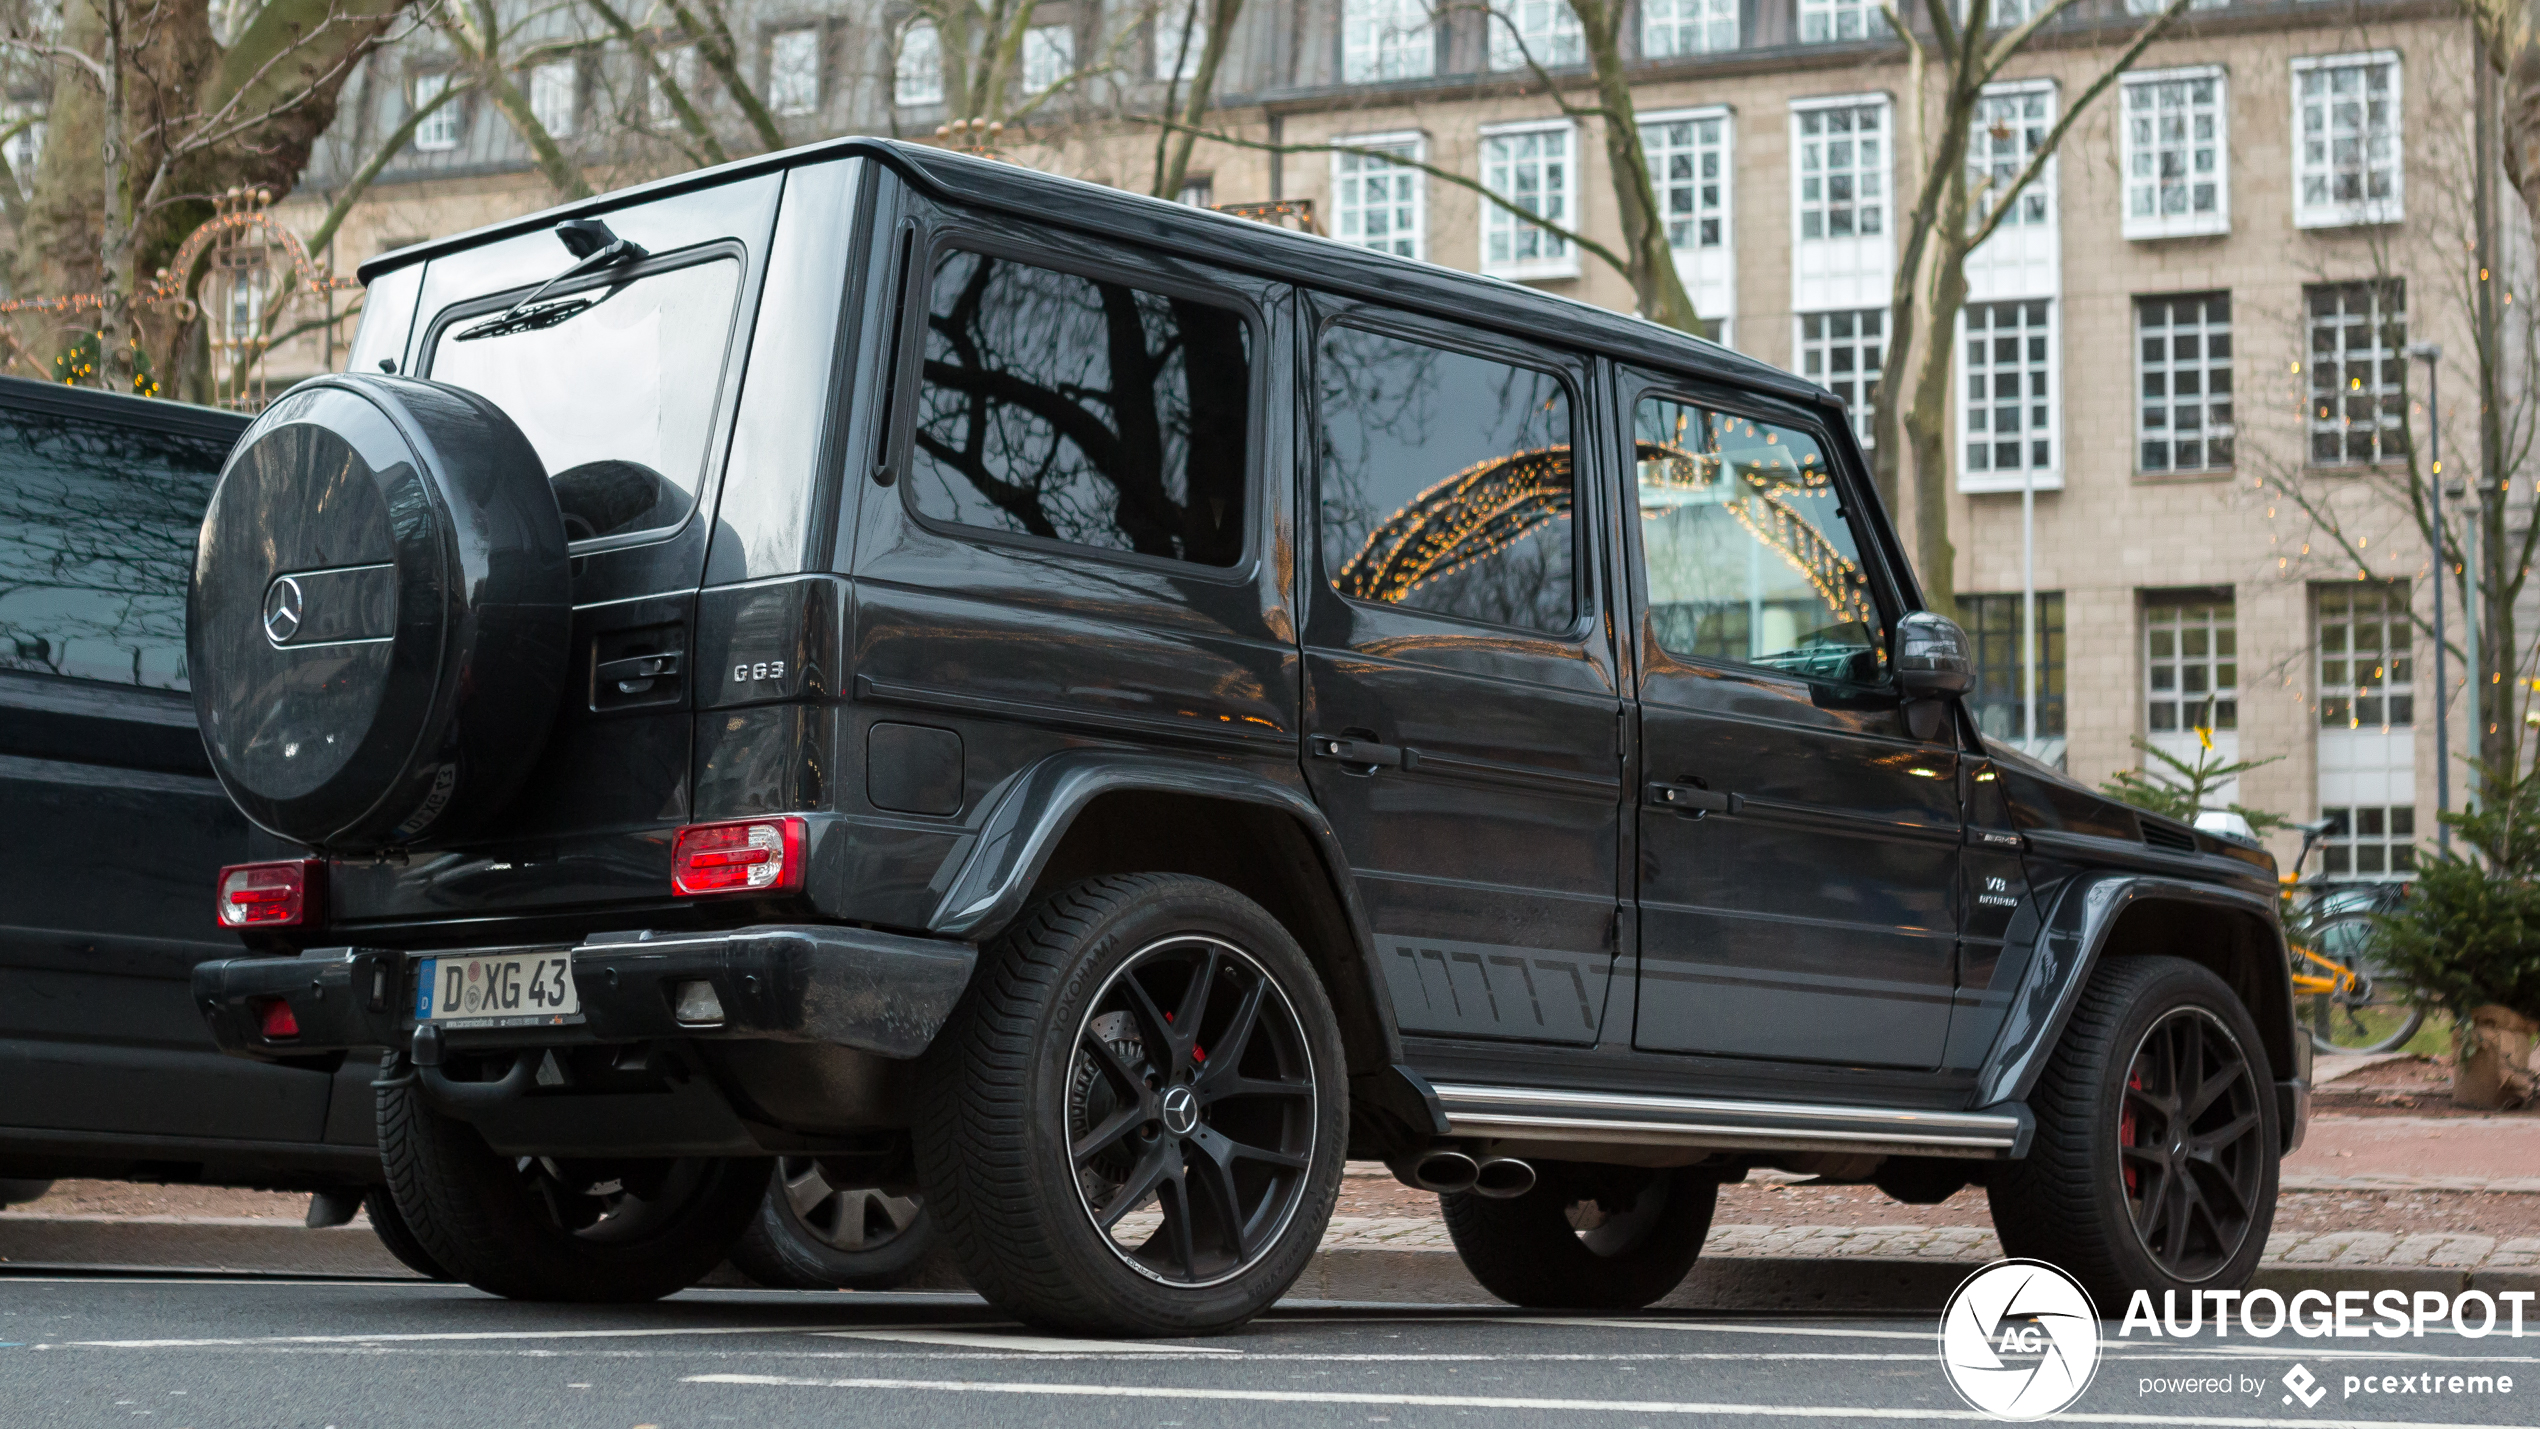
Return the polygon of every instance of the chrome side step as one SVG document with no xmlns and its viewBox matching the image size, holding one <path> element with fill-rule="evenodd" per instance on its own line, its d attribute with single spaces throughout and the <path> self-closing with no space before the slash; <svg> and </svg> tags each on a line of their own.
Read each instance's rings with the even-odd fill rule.
<svg viewBox="0 0 2540 1429">
<path fill-rule="evenodd" d="M 1996 1111 L 1961 1112 L 1579 1092 L 1464 1084 L 1438 1084 L 1434 1088 L 1453 1134 L 1516 1141 L 1601 1142 L 1743 1150 L 1808 1150 L 1900 1155 L 2006 1158 L 2023 1153 L 2032 1125 L 2025 1106 Z"/>
</svg>

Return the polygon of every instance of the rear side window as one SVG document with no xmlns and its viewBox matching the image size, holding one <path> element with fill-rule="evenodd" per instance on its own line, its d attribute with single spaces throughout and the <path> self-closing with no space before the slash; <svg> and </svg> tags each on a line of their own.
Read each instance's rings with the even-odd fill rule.
<svg viewBox="0 0 2540 1429">
<path fill-rule="evenodd" d="M 500 309 L 447 324 L 437 335 L 427 371 L 432 379 L 472 390 L 492 400 L 523 430 L 548 472 L 571 540 L 671 527 L 686 519 L 702 481 L 741 273 L 737 259 L 717 258 L 574 289 L 509 312 Z"/>
<path fill-rule="evenodd" d="M 1563 382 L 1548 372 L 1346 325 L 1334 325 L 1320 339 L 1317 364 L 1320 462 L 1318 505 L 1324 568 L 1339 593 L 1354 600 L 1396 605 L 1489 624 L 1550 632 L 1568 631 L 1577 618 L 1570 400 Z"/>
<path fill-rule="evenodd" d="M 0 412 L 0 668 L 172 690 L 186 690 L 185 619 L 187 592 L 200 523 L 231 441 L 38 413 Z"/>
<path fill-rule="evenodd" d="M 953 252 L 938 262 L 931 279 L 909 486 L 917 511 L 934 520 L 1102 550 L 1226 567 L 1244 554 L 1252 356 L 1250 327 L 1240 313 L 1224 307 L 977 253 Z"/>
<path fill-rule="evenodd" d="M 1651 624 L 1659 644 L 1673 654 L 1753 665 L 1808 677 L 1872 683 L 1881 678 L 1882 653 L 1856 542 L 1847 522 L 1841 493 L 1819 442 L 1809 433 L 1679 401 L 1649 396 L 1634 411 L 1637 490 Z"/>
</svg>

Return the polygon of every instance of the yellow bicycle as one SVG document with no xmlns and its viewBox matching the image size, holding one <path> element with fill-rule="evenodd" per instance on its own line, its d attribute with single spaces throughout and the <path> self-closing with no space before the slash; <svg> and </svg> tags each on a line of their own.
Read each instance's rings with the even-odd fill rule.
<svg viewBox="0 0 2540 1429">
<path fill-rule="evenodd" d="M 2387 885 L 2324 889 L 2312 894 L 2307 907 L 2298 913 L 2301 868 L 2314 844 L 2330 825 L 2323 821 L 2299 826 L 2306 837 L 2293 868 L 2281 880 L 2297 1020 L 2307 1028 L 2317 1051 L 2348 1054 L 2393 1051 L 2405 1045 L 2422 1027 L 2426 1012 L 2410 1000 L 2404 986 L 2380 968 L 2370 954 L 2375 915 L 2396 903 L 2396 893 Z"/>
</svg>

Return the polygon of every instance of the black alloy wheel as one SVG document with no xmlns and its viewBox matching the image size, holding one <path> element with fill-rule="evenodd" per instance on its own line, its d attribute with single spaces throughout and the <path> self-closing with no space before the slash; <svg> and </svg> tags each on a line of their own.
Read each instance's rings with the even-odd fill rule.
<svg viewBox="0 0 2540 1429">
<path fill-rule="evenodd" d="M 914 1229 L 923 1208 L 915 1195 L 899 1196 L 876 1188 L 833 1185 L 815 1158 L 782 1158 L 770 1192 L 781 1197 L 796 1219 L 825 1247 L 852 1254 L 878 1251 Z"/>
<path fill-rule="evenodd" d="M 1091 1002 L 1078 1030 L 1069 1076 L 1067 1137 L 1082 1209 L 1125 1264 L 1166 1284 L 1197 1287 L 1221 1283 L 1253 1265 L 1294 1216 L 1305 1194 L 1315 1138 L 1315 1072 L 1301 1021 L 1278 986 L 1248 954 L 1222 939 L 1188 934 L 1147 945 L 1116 970 Z"/>
<path fill-rule="evenodd" d="M 2261 1088 L 2246 1055 L 2219 1018 L 2200 1007 L 2184 1006 L 2165 1013 L 2142 1035 L 2129 1067 L 2118 1133 L 2126 1197 L 2134 1231 L 2145 1251 L 2169 1274 L 2186 1283 L 2208 1280 L 2232 1259 L 2251 1233 L 2271 1150 L 2265 1143 Z"/>
<path fill-rule="evenodd" d="M 917 1277 L 935 1241 L 933 1224 L 920 1196 L 835 1176 L 814 1157 L 784 1157 L 777 1161 L 763 1204 L 730 1252 L 732 1264 L 755 1282 L 777 1288 L 878 1290 L 895 1288 Z"/>
</svg>

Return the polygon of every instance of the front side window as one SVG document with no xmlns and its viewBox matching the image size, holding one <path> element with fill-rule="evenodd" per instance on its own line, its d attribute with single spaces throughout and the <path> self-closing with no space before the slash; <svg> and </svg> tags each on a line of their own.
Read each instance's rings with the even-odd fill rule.
<svg viewBox="0 0 2540 1429">
<path fill-rule="evenodd" d="M 2122 89 L 2123 236 L 2133 239 L 2228 232 L 2228 111 L 2225 75 L 2218 65 L 2124 78 Z"/>
<path fill-rule="evenodd" d="M 1678 250 L 1717 249 L 1728 244 L 1730 164 L 1727 115 L 1673 118 L 1643 125 L 1641 135 L 1671 247 Z"/>
<path fill-rule="evenodd" d="M 0 668 L 160 689 L 186 690 L 186 604 L 197 536 L 209 497 L 233 440 L 127 427 L 66 416 L 16 411 L 0 424 Z"/>
<path fill-rule="evenodd" d="M 2024 651 L 2026 639 L 2023 595 L 2016 593 L 1958 595 L 1959 613 L 1970 640 L 1975 680 L 1966 701 L 1969 712 L 1986 738 L 2000 741 L 2025 739 L 2029 682 Z M 2035 733 L 2042 741 L 2066 735 L 2065 660 L 2065 599 L 2062 591 L 2035 592 Z"/>
<path fill-rule="evenodd" d="M 1886 38 L 1891 32 L 1881 8 L 1868 0 L 1797 0 L 1801 43 L 1824 43 Z"/>
<path fill-rule="evenodd" d="M 2054 380 L 2056 347 L 2051 299 L 1969 304 L 1963 312 L 1965 401 L 1962 410 L 1967 472 L 2012 475 L 2053 472 L 2057 465 Z"/>
<path fill-rule="evenodd" d="M 1642 53 L 1645 58 L 1656 59 L 1725 52 L 1739 46 L 1739 0 L 1642 0 Z"/>
<path fill-rule="evenodd" d="M 673 526 L 688 516 L 701 486 L 742 271 L 738 260 L 723 257 L 625 276 L 551 295 L 515 313 L 478 314 L 442 325 L 429 356 L 428 376 L 488 397 L 519 426 L 543 460 L 573 540 Z"/>
<path fill-rule="evenodd" d="M 1234 309 L 976 253 L 953 252 L 937 263 L 930 288 L 908 487 L 917 511 L 939 521 L 1106 551 L 1224 567 L 1244 556 L 1251 392 L 1251 325 Z"/>
<path fill-rule="evenodd" d="M 2296 225 L 2308 227 L 2397 222 L 2402 216 L 2402 160 L 2399 58 L 2391 51 L 2294 61 L 2296 189 Z"/>
<path fill-rule="evenodd" d="M 422 152 L 440 152 L 457 149 L 461 136 L 461 100 L 454 99 L 443 103 L 424 118 L 415 130 L 412 142 L 415 149 Z M 414 108 L 420 109 L 438 99 L 449 89 L 453 77 L 446 71 L 415 76 L 412 82 Z"/>
<path fill-rule="evenodd" d="M 552 137 L 569 138 L 575 131 L 579 107 L 579 67 L 575 60 L 565 59 L 539 64 L 529 71 L 528 97 L 533 117 Z"/>
<path fill-rule="evenodd" d="M 819 108 L 821 71 L 819 30 L 811 28 L 798 28 L 778 32 L 771 38 L 768 79 L 768 103 L 771 110 L 780 115 L 813 114 Z"/>
<path fill-rule="evenodd" d="M 2148 474 L 2228 470 L 2233 464 L 2234 425 L 2231 317 L 2229 293 L 2218 292 L 2136 299 L 2140 470 Z"/>
<path fill-rule="evenodd" d="M 1425 256 L 1424 172 L 1363 152 L 1335 152 L 1333 158 L 1334 236 L 1341 241 L 1417 259 Z M 1415 133 L 1348 138 L 1336 142 L 1414 161 L 1423 159 L 1424 140 Z"/>
<path fill-rule="evenodd" d="M 2404 456 L 2407 448 L 2404 423 L 2406 323 L 2404 279 L 2309 285 L 2305 290 L 2309 337 L 2307 422 L 2311 437 L 2310 459 L 2316 465 L 2365 464 Z"/>
<path fill-rule="evenodd" d="M 920 20 L 910 23 L 902 33 L 893 76 L 894 103 L 904 107 L 935 105 L 944 101 L 944 87 L 940 33 L 931 21 Z"/>
<path fill-rule="evenodd" d="M 1342 0 L 1342 70 L 1344 82 L 1361 83 L 1426 77 L 1433 73 L 1436 60 L 1435 22 L 1427 0 Z"/>
<path fill-rule="evenodd" d="M 1569 229 L 1576 209 L 1576 167 L 1572 158 L 1573 128 L 1568 123 L 1485 132 L 1481 141 L 1481 169 L 1484 186 L 1523 212 Z M 1483 203 L 1483 273 L 1508 277 L 1556 277 L 1576 275 L 1577 258 L 1566 238 L 1497 204 Z"/>
<path fill-rule="evenodd" d="M 2222 591 L 2219 595 L 2159 598 L 2146 601 L 2145 612 L 2146 729 L 2155 735 L 2203 729 L 2207 733 L 2237 730 L 2238 674 L 2235 601 Z"/>
<path fill-rule="evenodd" d="M 1887 165 L 1884 103 L 1804 109 L 1796 114 L 1800 151 L 1797 237 L 1803 241 L 1878 236 L 1884 232 Z"/>
<path fill-rule="evenodd" d="M 1577 622 L 1571 399 L 1564 383 L 1550 372 L 1349 325 L 1333 325 L 1319 341 L 1316 372 L 1319 461 L 1318 513 L 1323 570 L 1336 591 L 1348 598 L 1499 626 L 1562 634 Z"/>
<path fill-rule="evenodd" d="M 1489 59 L 1492 70 L 1522 70 L 1531 64 L 1547 67 L 1575 66 L 1585 62 L 1584 33 L 1569 0 L 1491 0 L 1489 15 Z"/>
<path fill-rule="evenodd" d="M 1647 396 L 1635 408 L 1634 436 L 1638 502 L 1651 627 L 1659 644 L 1673 654 L 1759 666 L 1816 679 L 1874 683 L 1881 675 L 1876 616 L 1869 599 L 1859 556 L 1827 458 L 1813 435 L 1671 399 Z"/>
<path fill-rule="evenodd" d="M 1866 309 L 1804 314 L 1798 318 L 1801 375 L 1828 388 L 1845 402 L 1858 440 L 1865 449 L 1874 444 L 1873 406 L 1883 363 L 1885 309 Z"/>
<path fill-rule="evenodd" d="M 2356 582 L 2319 586 L 2316 596 L 2318 711 L 2322 728 L 2384 730 L 2413 725 L 2413 635 L 2406 588 L 2386 583 Z"/>
</svg>

